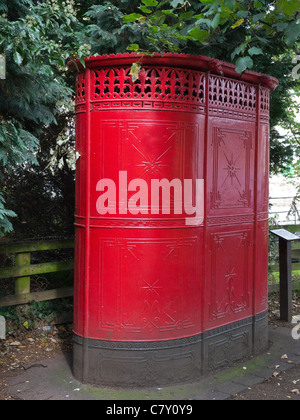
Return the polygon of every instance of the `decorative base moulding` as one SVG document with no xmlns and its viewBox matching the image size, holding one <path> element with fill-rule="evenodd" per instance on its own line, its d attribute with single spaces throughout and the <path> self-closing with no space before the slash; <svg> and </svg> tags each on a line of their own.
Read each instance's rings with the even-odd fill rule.
<svg viewBox="0 0 300 420">
<path fill-rule="evenodd" d="M 176 340 L 160 342 L 113 342 L 85 339 L 76 335 L 74 337 L 74 350 L 73 371 L 75 378 L 83 383 L 99 386 L 130 388 L 169 386 L 196 381 L 204 375 L 219 369 L 229 367 L 240 361 L 263 352 L 267 350 L 269 345 L 268 332 L 268 311 L 262 314 L 215 329 L 193 337 Z"/>
</svg>

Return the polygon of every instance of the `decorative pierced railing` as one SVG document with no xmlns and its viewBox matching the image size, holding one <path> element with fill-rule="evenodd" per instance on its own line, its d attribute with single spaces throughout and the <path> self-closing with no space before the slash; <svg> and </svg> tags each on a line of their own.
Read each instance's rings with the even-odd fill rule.
<svg viewBox="0 0 300 420">
<path fill-rule="evenodd" d="M 175 110 L 185 109 L 196 112 L 204 111 L 204 106 L 209 106 L 213 115 L 215 109 L 223 108 L 227 116 L 235 116 L 239 113 L 248 114 L 250 118 L 255 119 L 257 115 L 258 97 L 259 92 L 261 117 L 269 118 L 270 102 L 270 90 L 262 86 L 257 89 L 253 84 L 216 75 L 209 75 L 208 90 L 208 105 L 206 97 L 206 73 L 199 71 L 176 68 L 172 69 L 165 67 L 142 67 L 137 81 L 133 82 L 131 74 L 131 66 L 124 68 L 104 68 L 100 70 L 92 69 L 89 83 L 90 89 L 90 99 L 94 109 L 139 108 L 151 108 L 162 109 L 169 108 Z M 86 90 L 87 86 L 85 73 L 79 73 L 77 77 L 76 90 L 76 98 L 77 112 L 85 111 Z"/>
</svg>

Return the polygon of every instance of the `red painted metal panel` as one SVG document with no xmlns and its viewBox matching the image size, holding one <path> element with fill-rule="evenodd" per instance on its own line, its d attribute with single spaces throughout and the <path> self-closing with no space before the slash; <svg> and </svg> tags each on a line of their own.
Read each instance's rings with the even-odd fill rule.
<svg viewBox="0 0 300 420">
<path fill-rule="evenodd" d="M 206 180 L 208 189 L 208 218 L 225 218 L 235 216 L 237 222 L 244 222 L 243 217 L 254 215 L 254 189 L 255 175 L 254 171 L 255 163 L 255 136 L 256 130 L 255 123 L 244 122 L 231 119 L 213 117 L 209 119 L 209 127 L 208 136 L 209 140 L 208 147 L 207 163 L 208 167 Z"/>
<path fill-rule="evenodd" d="M 117 341 L 157 341 L 181 338 L 198 334 L 200 330 L 201 316 L 201 276 L 199 272 L 202 261 L 200 247 L 202 240 L 202 231 L 198 229 L 158 229 L 140 230 L 138 236 L 135 229 L 115 228 L 99 232 L 94 228 L 92 232 L 93 265 L 91 267 L 91 279 L 89 309 L 90 320 L 88 334 L 90 338 Z"/>
<path fill-rule="evenodd" d="M 257 179 L 256 190 L 256 214 L 255 237 L 255 264 L 254 311 L 254 315 L 260 314 L 268 309 L 268 285 L 265 279 L 268 278 L 268 254 L 269 232 L 268 214 L 269 208 L 269 176 L 270 154 L 269 124 L 270 98 L 269 91 L 263 87 L 259 87 L 257 130 L 257 160 L 256 175 Z"/>
<path fill-rule="evenodd" d="M 111 179 L 119 186 L 120 171 L 127 172 L 127 182 L 136 179 L 143 179 L 148 183 L 150 195 L 151 179 L 166 179 L 170 180 L 179 179 L 183 184 L 184 179 L 203 179 L 204 145 L 204 137 L 205 115 L 182 113 L 174 117 L 174 113 L 168 112 L 143 111 L 121 111 L 116 120 L 114 111 L 92 112 L 92 123 L 93 141 L 91 147 L 91 201 L 93 205 L 91 209 L 91 216 L 95 223 L 106 223 L 108 219 L 114 219 L 121 220 L 131 226 L 130 219 L 141 219 L 141 215 L 134 216 L 129 212 L 125 215 L 116 214 L 109 217 L 101 217 L 97 211 L 96 204 L 100 194 L 96 189 L 99 179 Z M 142 215 L 150 224 L 153 219 L 176 219 L 179 224 L 185 225 L 185 214 L 179 215 L 171 214 L 163 217 L 160 206 L 158 215 L 151 214 L 151 201 L 149 196 L 149 206 L 143 209 L 149 214 Z"/>
<path fill-rule="evenodd" d="M 205 329 L 208 330 L 234 322 L 239 320 L 248 318 L 252 315 L 253 289 L 253 225 L 249 224 L 243 225 L 239 224 L 234 226 L 213 227 L 208 229 L 206 239 L 207 252 L 206 253 L 206 272 L 204 286 L 204 295 Z"/>
</svg>

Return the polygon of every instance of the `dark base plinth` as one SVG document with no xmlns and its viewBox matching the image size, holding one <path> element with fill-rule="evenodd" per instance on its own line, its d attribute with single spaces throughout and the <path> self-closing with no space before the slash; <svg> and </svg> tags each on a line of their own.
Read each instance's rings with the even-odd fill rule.
<svg viewBox="0 0 300 420">
<path fill-rule="evenodd" d="M 227 325 L 193 337 L 170 341 L 160 342 L 145 342 L 141 343 L 127 342 L 113 342 L 84 339 L 78 336 L 74 336 L 74 348 L 73 371 L 74 377 L 83 383 L 99 386 L 104 386 L 128 388 L 166 386 L 196 381 L 203 375 L 215 370 L 231 366 L 237 362 L 267 350 L 269 344 L 268 339 L 268 312 Z"/>
</svg>

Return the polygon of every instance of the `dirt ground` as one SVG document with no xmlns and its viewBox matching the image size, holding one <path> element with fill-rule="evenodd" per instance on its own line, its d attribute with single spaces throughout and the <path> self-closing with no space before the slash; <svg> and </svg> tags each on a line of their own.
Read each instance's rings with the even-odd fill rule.
<svg viewBox="0 0 300 420">
<path fill-rule="evenodd" d="M 238 395 L 232 398 L 232 400 L 300 400 L 300 366 L 298 366 L 277 376 L 275 375 L 267 380 L 261 384 L 253 387 Z"/>
<path fill-rule="evenodd" d="M 14 400 L 6 391 L 7 379 L 12 376 L 16 376 L 22 370 L 26 370 L 35 366 L 39 361 L 53 358 L 55 356 L 62 353 L 71 353 L 72 349 L 72 325 L 65 325 L 61 326 L 53 326 L 50 332 L 29 331 L 22 331 L 21 334 L 9 336 L 6 341 L 0 341 L 0 400 Z"/>
<path fill-rule="evenodd" d="M 9 334 L 6 341 L 0 341 L 0 400 L 12 400 L 16 399 L 7 393 L 6 388 L 9 377 L 18 375 L 21 370 L 26 370 L 30 369 L 38 364 L 40 360 L 50 359 L 57 355 L 62 353 L 66 354 L 72 352 L 72 325 L 66 324 L 64 325 L 51 325 L 51 331 L 31 330 L 23 329 L 17 333 Z M 269 378 L 261 384 L 253 387 L 240 394 L 233 397 L 232 400 L 300 400 L 300 365 L 287 371 Z M 269 316 L 269 320 L 271 325 L 279 326 L 283 324 L 279 319 L 279 297 L 276 293 L 271 295 L 269 305 L 270 309 Z M 293 301 L 294 311 L 294 315 L 300 315 L 300 292 L 294 294 Z"/>
<path fill-rule="evenodd" d="M 233 397 L 232 400 L 300 400 L 300 366 L 297 366 L 279 374 L 275 371 L 273 376 L 265 380 L 262 384 L 252 387 L 240 394 Z M 275 326 L 282 326 L 287 324 L 279 320 L 280 314 L 279 293 L 273 293 L 269 298 L 269 324 Z M 300 292 L 298 292 L 293 294 L 293 315 L 295 316 L 300 315 Z"/>
</svg>

